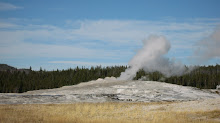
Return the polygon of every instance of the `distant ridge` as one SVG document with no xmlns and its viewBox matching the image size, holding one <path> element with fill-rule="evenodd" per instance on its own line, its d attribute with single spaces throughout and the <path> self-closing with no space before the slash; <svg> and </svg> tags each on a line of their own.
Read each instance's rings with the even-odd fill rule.
<svg viewBox="0 0 220 123">
<path fill-rule="evenodd" d="M 31 70 L 29 69 L 18 69 L 14 67 L 10 66 L 6 64 L 0 64 L 0 71 L 8 71 L 12 72 L 19 71 L 24 72 L 28 74 Z"/>
<path fill-rule="evenodd" d="M 16 71 L 17 69 L 13 67 L 6 64 L 0 64 L 0 71 Z"/>
</svg>

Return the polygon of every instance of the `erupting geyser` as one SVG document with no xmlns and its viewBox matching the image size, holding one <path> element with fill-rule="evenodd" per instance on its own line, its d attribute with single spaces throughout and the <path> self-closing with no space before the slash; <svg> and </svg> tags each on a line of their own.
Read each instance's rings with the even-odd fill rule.
<svg viewBox="0 0 220 123">
<path fill-rule="evenodd" d="M 147 40 L 143 40 L 143 46 L 137 53 L 130 61 L 129 64 L 128 62 L 129 68 L 124 72 L 122 72 L 120 77 L 117 78 L 120 80 L 132 80 L 136 75 L 136 71 L 137 73 L 140 69 L 144 69 L 144 71 L 149 72 L 153 72 L 158 71 L 165 75 L 166 76 L 176 75 L 180 75 L 186 72 L 186 67 L 182 64 L 179 62 L 172 61 L 168 58 L 164 57 L 164 55 L 168 53 L 168 52 L 171 47 L 170 42 L 163 36 L 150 35 Z"/>
<path fill-rule="evenodd" d="M 199 41 L 195 44 L 197 47 L 196 49 L 195 47 L 194 53 L 192 57 L 194 61 L 198 64 L 198 63 L 200 64 L 208 61 L 215 58 L 220 58 L 220 26 L 218 26 L 209 36 Z"/>
</svg>

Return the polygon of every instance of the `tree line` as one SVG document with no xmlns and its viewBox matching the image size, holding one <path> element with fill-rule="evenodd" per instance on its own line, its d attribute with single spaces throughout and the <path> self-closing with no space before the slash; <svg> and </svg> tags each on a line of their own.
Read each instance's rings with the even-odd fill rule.
<svg viewBox="0 0 220 123">
<path fill-rule="evenodd" d="M 120 66 L 104 67 L 99 66 L 95 67 L 87 68 L 82 67 L 82 68 L 77 67 L 73 69 L 61 70 L 47 71 L 40 69 L 40 71 L 32 71 L 30 66 L 29 72 L 28 70 L 23 71 L 19 70 L 15 70 L 11 71 L 10 70 L 4 71 L 0 71 L 0 93 L 20 93 L 32 90 L 45 89 L 49 89 L 61 87 L 67 85 L 73 85 L 77 84 L 81 82 L 85 82 L 98 79 L 99 78 L 103 78 L 112 76 L 116 77 L 120 77 L 121 72 L 124 72 L 127 68 L 127 66 Z M 181 76 L 176 76 L 166 77 L 159 72 L 147 73 L 143 70 L 138 71 L 134 80 L 140 80 L 158 81 L 181 85 L 186 86 L 191 86 L 203 89 L 214 89 L 218 85 L 220 85 L 220 65 L 216 65 L 214 66 L 199 66 L 195 69 L 189 73 L 185 74 Z"/>
<path fill-rule="evenodd" d="M 143 70 L 141 70 L 139 71 L 134 79 L 136 80 L 140 79 L 154 81 L 158 81 L 175 84 L 186 86 L 190 86 L 195 87 L 202 89 L 215 89 L 217 85 L 220 85 L 220 65 L 216 64 L 218 65 L 212 66 L 214 65 L 206 66 L 197 66 L 195 69 L 188 73 L 180 76 L 176 76 L 166 77 L 159 72 L 147 73 Z"/>
<path fill-rule="evenodd" d="M 104 67 L 99 66 L 95 67 L 87 68 L 82 67 L 82 68 L 77 67 L 73 69 L 64 70 L 48 71 L 47 71 L 40 69 L 40 71 L 32 71 L 30 66 L 30 68 L 29 72 L 21 71 L 13 71 L 9 70 L 5 71 L 0 71 L 0 93 L 20 93 L 32 90 L 45 89 L 49 89 L 61 87 L 67 85 L 73 85 L 77 84 L 81 82 L 86 82 L 91 80 L 95 80 L 99 78 L 104 78 L 108 76 L 110 76 L 119 77 L 121 72 L 126 71 L 124 70 L 128 67 L 126 66 L 120 66 Z"/>
</svg>

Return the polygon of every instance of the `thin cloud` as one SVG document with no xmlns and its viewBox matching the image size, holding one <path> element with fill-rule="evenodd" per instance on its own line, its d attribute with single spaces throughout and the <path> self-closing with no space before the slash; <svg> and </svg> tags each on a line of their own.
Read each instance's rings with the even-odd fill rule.
<svg viewBox="0 0 220 123">
<path fill-rule="evenodd" d="M 110 66 L 121 65 L 125 65 L 128 63 L 115 63 L 101 62 L 91 62 L 77 61 L 51 61 L 48 63 L 53 63 L 58 64 L 56 63 L 61 64 L 68 64 L 77 65 L 82 66 L 80 65 L 85 66 L 101 66 L 99 65 L 104 66 Z"/>
<path fill-rule="evenodd" d="M 128 61 L 134 53 L 135 49 L 141 46 L 141 41 L 147 37 L 151 34 L 165 35 L 172 45 L 171 51 L 178 51 L 191 50 L 190 46 L 195 42 L 211 34 L 213 29 L 216 25 L 216 23 L 206 23 L 183 22 L 185 23 L 177 22 L 151 21 L 125 20 L 87 20 L 83 21 L 70 21 L 63 27 L 56 26 L 50 25 L 40 25 L 34 24 L 30 22 L 26 24 L 20 24 L 13 21 L 9 23 L 10 22 L 4 22 L 0 23 L 0 27 L 2 23 L 2 28 L 9 28 L 0 30 L 0 38 L 1 36 L 0 45 L 0 55 L 1 59 L 18 58 L 35 58 L 39 57 L 58 58 L 71 58 L 75 59 L 86 58 L 99 58 L 99 59 L 103 58 L 116 61 L 122 59 L 122 62 Z M 72 29 L 71 26 L 75 26 Z M 185 54 L 186 56 L 191 54 Z M 69 24 L 70 26 L 66 28 Z"/>
<path fill-rule="evenodd" d="M 24 43 L 20 43 L 22 44 L 17 44 L 6 46 L 0 46 L 0 53 L 1 59 L 18 58 L 31 58 L 42 57 L 47 58 L 45 57 L 56 58 L 91 58 L 108 59 L 112 59 L 119 58 L 117 51 L 113 50 L 110 51 L 101 49 L 96 49 L 86 48 L 82 46 L 81 47 L 77 46 L 61 45 L 38 44 Z M 125 56 L 121 56 L 121 58 L 122 58 L 127 55 L 123 55 Z"/>
<path fill-rule="evenodd" d="M 18 25 L 6 22 L 0 22 L 0 29 L 4 28 L 2 29 L 9 28 L 16 28 L 20 26 Z"/>
<path fill-rule="evenodd" d="M 8 3 L 6 3 L 0 2 L 0 11 L 14 10 L 24 8 L 19 6 L 18 6 Z"/>
</svg>

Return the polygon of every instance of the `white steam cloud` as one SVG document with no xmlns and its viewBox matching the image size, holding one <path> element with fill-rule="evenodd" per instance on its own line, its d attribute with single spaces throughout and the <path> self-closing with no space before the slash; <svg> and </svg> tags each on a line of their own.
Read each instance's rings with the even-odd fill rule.
<svg viewBox="0 0 220 123">
<path fill-rule="evenodd" d="M 143 46 L 131 60 L 128 64 L 129 66 L 129 68 L 124 71 L 126 72 L 122 72 L 120 77 L 117 79 L 122 80 L 132 80 L 136 75 L 136 71 L 137 73 L 140 69 L 144 69 L 144 71 L 149 72 L 153 72 L 158 71 L 165 75 L 166 76 L 176 75 L 180 75 L 186 72 L 186 67 L 182 64 L 171 60 L 163 56 L 166 54 L 167 54 L 171 46 L 170 47 L 170 42 L 163 36 L 159 36 L 151 35 L 153 36 L 149 36 L 149 38 L 145 40 L 143 40 Z"/>
<path fill-rule="evenodd" d="M 198 47 L 194 52 L 195 57 L 195 61 L 198 63 L 202 63 L 214 58 L 220 58 L 220 26 L 218 27 L 217 27 L 215 31 L 208 37 L 200 41 L 196 44 Z"/>
</svg>

